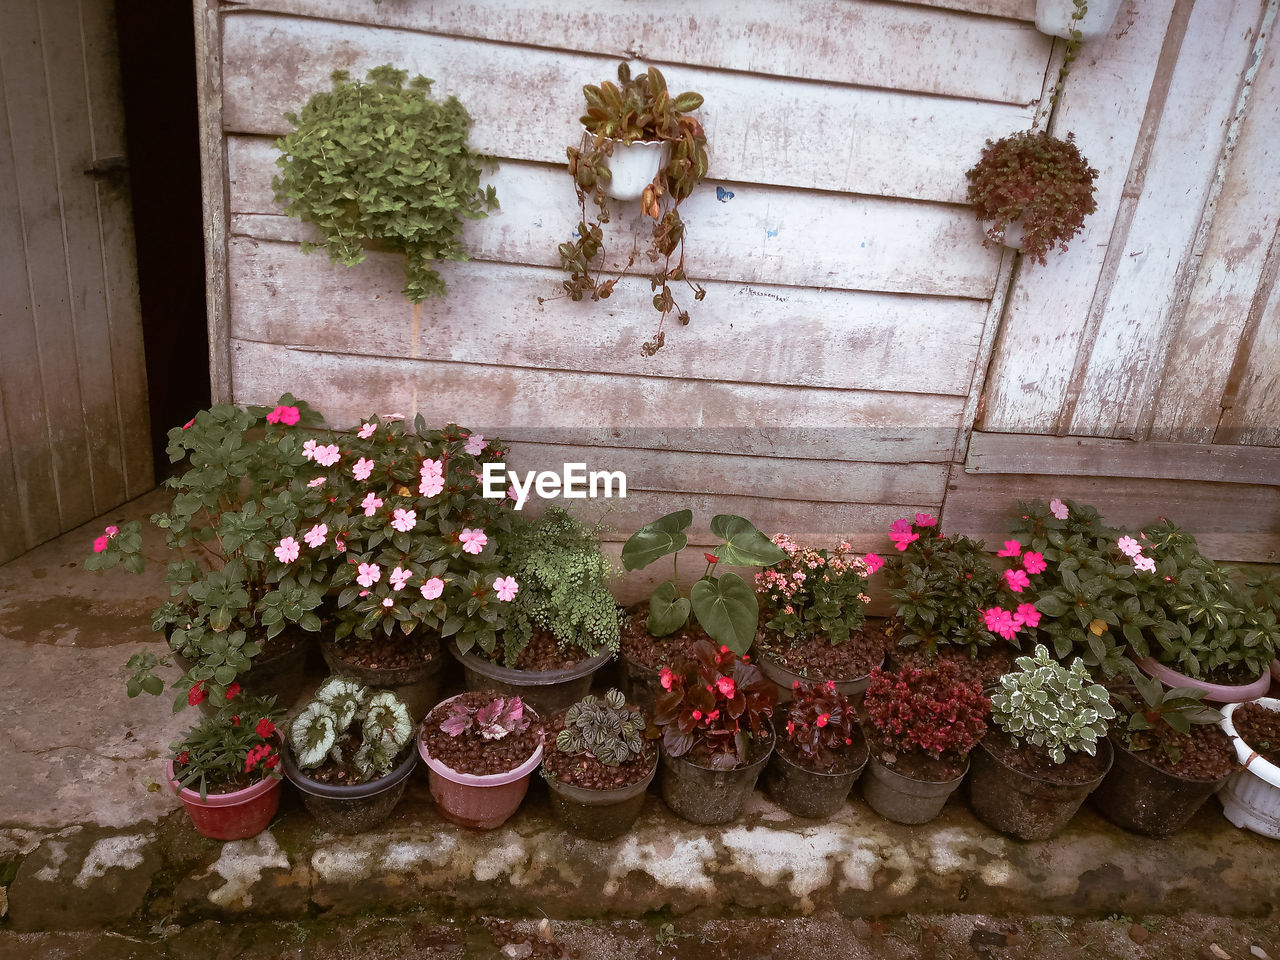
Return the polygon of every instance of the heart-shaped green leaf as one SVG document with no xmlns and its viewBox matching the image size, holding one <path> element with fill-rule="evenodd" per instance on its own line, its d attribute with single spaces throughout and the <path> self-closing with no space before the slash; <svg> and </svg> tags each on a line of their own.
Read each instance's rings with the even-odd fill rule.
<svg viewBox="0 0 1280 960">
<path fill-rule="evenodd" d="M 747 520 L 736 515 L 716 515 L 711 522 L 711 533 L 726 542 L 715 550 L 715 554 L 721 562 L 737 566 L 769 566 L 785 558 L 785 552 Z"/>
<path fill-rule="evenodd" d="M 652 595 L 650 602 L 650 614 L 647 624 L 647 630 L 653 636 L 659 637 L 669 635 L 685 624 L 690 612 L 690 599 L 678 596 L 678 589 L 675 583 L 668 581 L 659 586 Z"/>
<path fill-rule="evenodd" d="M 642 527 L 625 542 L 622 552 L 623 565 L 628 571 L 641 569 L 661 557 L 682 550 L 687 544 L 687 537 L 683 532 L 692 522 L 692 511 L 682 510 L 667 515 Z"/>
<path fill-rule="evenodd" d="M 714 641 L 727 646 L 739 655 L 746 653 L 754 640 L 758 624 L 759 608 L 754 592 L 738 574 L 727 573 L 716 579 L 701 579 L 691 589 L 692 608 L 700 624 Z"/>
</svg>

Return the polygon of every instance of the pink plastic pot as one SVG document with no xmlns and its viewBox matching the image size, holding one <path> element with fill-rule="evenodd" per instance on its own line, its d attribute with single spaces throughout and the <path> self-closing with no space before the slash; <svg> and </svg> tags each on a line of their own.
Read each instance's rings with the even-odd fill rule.
<svg viewBox="0 0 1280 960">
<path fill-rule="evenodd" d="M 1232 703 L 1253 700 L 1266 695 L 1270 687 L 1271 679 L 1270 672 L 1265 671 L 1256 680 L 1244 685 L 1220 685 L 1194 679 L 1158 662 L 1155 658 L 1147 657 L 1135 661 L 1142 671 L 1170 688 L 1184 686 L 1205 691 L 1205 701 L 1220 703 Z"/>
<path fill-rule="evenodd" d="M 459 772 L 429 755 L 426 743 L 420 731 L 417 744 L 420 755 L 427 766 L 430 790 L 442 816 L 459 825 L 481 829 L 492 829 L 501 825 L 517 810 L 527 791 L 531 775 L 541 762 L 542 746 L 538 745 L 529 758 L 512 770 L 493 775 L 476 775 Z M 526 711 L 536 722 L 537 714 L 526 705 Z M 441 702 L 434 710 L 451 702 L 455 697 Z"/>
<path fill-rule="evenodd" d="M 1280 657 L 1272 662 L 1270 669 L 1271 675 L 1275 681 L 1280 682 Z"/>
<path fill-rule="evenodd" d="M 173 762 L 169 760 L 166 768 L 169 785 L 182 801 L 195 828 L 202 835 L 213 839 L 226 840 L 246 839 L 257 835 L 267 828 L 278 809 L 281 779 L 267 778 L 245 789 L 221 794 L 209 794 L 202 800 L 198 791 L 180 787 L 175 778 Z"/>
</svg>

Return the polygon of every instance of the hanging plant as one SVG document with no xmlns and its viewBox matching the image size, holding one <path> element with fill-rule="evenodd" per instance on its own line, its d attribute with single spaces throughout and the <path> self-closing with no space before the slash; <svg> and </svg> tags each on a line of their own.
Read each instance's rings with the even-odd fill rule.
<svg viewBox="0 0 1280 960">
<path fill-rule="evenodd" d="M 437 260 L 469 260 L 461 241 L 465 221 L 482 218 L 499 205 L 492 186 L 480 186 L 481 167 L 492 167 L 492 159 L 471 151 L 467 143 L 472 118 L 454 96 L 440 103 L 428 97 L 432 80 L 416 75 L 406 88 L 407 72 L 386 64 L 368 71 L 367 82 L 351 81 L 346 70 L 332 73 L 333 90 L 315 94 L 299 114 L 284 114 L 297 129 L 276 141 L 282 174 L 272 180 L 276 200 L 289 215 L 317 225 L 323 240 L 302 245 L 305 253 L 322 246 L 333 261 L 350 266 L 364 261 L 367 240 L 405 255 L 406 297 L 414 304 L 446 293 L 446 284 L 432 264 Z"/>
<path fill-rule="evenodd" d="M 581 146 L 567 148 L 569 174 L 573 176 L 581 215 L 576 239 L 558 246 L 563 267 L 570 275 L 561 285 L 573 301 L 609 298 L 616 283 L 634 267 L 640 252 L 635 246 L 624 267 L 614 276 L 605 275 L 604 224 L 610 222 L 609 193 L 614 177 L 610 160 L 632 144 L 664 143 L 666 156 L 640 193 L 641 209 L 653 222 L 651 241 L 643 256 L 655 266 L 650 278 L 653 306 L 662 314 L 656 334 L 642 346 L 642 353 L 650 357 L 664 345 L 663 323 L 673 312 L 682 324 L 688 324 L 688 313 L 678 303 L 670 284 L 684 281 L 700 302 L 706 290 L 686 277 L 684 254 L 685 226 L 678 208 L 707 174 L 708 163 L 706 139 L 700 122 L 689 114 L 703 105 L 703 96 L 690 91 L 672 97 L 662 74 L 655 66 L 633 79 L 626 63 L 618 65 L 618 84 L 608 81 L 583 87 L 588 112 L 580 119 L 585 129 Z M 588 219 L 587 202 L 596 204 L 594 218 Z"/>
</svg>

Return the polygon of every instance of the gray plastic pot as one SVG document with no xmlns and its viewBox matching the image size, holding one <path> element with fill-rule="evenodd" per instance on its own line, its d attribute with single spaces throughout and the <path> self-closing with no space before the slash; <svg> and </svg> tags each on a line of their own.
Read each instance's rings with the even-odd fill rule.
<svg viewBox="0 0 1280 960">
<path fill-rule="evenodd" d="M 862 773 L 867 763 L 866 746 L 861 745 L 863 760 L 855 769 L 840 773 L 831 773 L 814 770 L 796 763 L 781 750 L 775 749 L 764 772 L 764 790 L 773 801 L 794 815 L 811 818 L 826 818 L 837 812 L 844 804 L 854 784 Z"/>
<path fill-rule="evenodd" d="M 419 721 L 438 702 L 443 682 L 443 670 L 448 662 L 442 650 L 431 660 L 403 668 L 365 667 L 344 657 L 340 643 L 326 639 L 321 641 L 320 648 L 325 661 L 333 673 L 348 676 L 371 688 L 391 691 L 407 706 L 414 721 Z M 411 636 L 405 642 L 414 642 Z"/>
<path fill-rule="evenodd" d="M 970 805 L 978 819 L 1002 833 L 1024 840 L 1046 840 L 1062 830 L 1073 817 L 1088 795 L 1100 785 L 1112 765 L 1114 754 L 1109 739 L 1099 740 L 1096 753 L 1101 770 L 1095 778 L 1083 783 L 1056 782 L 1027 774 L 1007 764 L 992 754 L 983 740 L 975 749 L 969 786 Z"/>
<path fill-rule="evenodd" d="M 646 776 L 634 784 L 610 790 L 589 789 L 560 781 L 544 773 L 544 778 L 548 786 L 553 816 L 571 831 L 589 839 L 604 840 L 616 838 L 629 830 L 639 815 L 644 805 L 647 789 L 658 769 L 658 758 L 655 757 L 652 767 Z"/>
<path fill-rule="evenodd" d="M 1113 738 L 1112 745 L 1115 754 L 1113 766 L 1099 787 L 1089 795 L 1089 804 L 1111 822 L 1127 830 L 1152 837 L 1168 837 L 1182 829 L 1208 798 L 1224 784 L 1231 774 L 1214 781 L 1195 780 L 1177 776 L 1147 761 L 1142 754 L 1129 751 Z"/>
<path fill-rule="evenodd" d="M 590 692 L 593 674 L 611 659 L 612 653 L 608 649 L 569 668 L 544 671 L 530 671 L 508 668 L 469 653 L 462 653 L 451 638 L 448 649 L 462 665 L 467 691 L 496 691 L 519 696 L 526 702 L 545 715 L 564 710 Z"/>
<path fill-rule="evenodd" d="M 658 698 L 662 692 L 660 684 L 660 671 L 632 659 L 623 654 L 620 658 L 621 664 L 620 687 L 627 701 L 636 705 L 647 714 L 652 715 Z"/>
<path fill-rule="evenodd" d="M 952 793 L 960 786 L 969 769 L 967 760 L 964 771 L 956 778 L 945 781 L 919 780 L 899 774 L 872 753 L 862 783 L 863 797 L 878 815 L 893 822 L 912 825 L 926 823 L 938 816 Z"/>
<path fill-rule="evenodd" d="M 308 812 L 329 832 L 351 834 L 368 831 L 386 820 L 403 797 L 408 777 L 417 765 L 418 753 L 411 743 L 404 751 L 405 755 L 397 766 L 383 776 L 363 784 L 351 785 L 331 785 L 313 779 L 298 767 L 287 746 L 281 750 L 285 777 L 299 789 Z"/>
<path fill-rule="evenodd" d="M 698 824 L 716 824 L 730 822 L 739 816 L 773 750 L 774 739 L 771 728 L 768 740 L 753 742 L 752 751 L 760 754 L 747 765 L 727 770 L 708 767 L 695 763 L 685 757 L 671 757 L 664 748 L 661 754 L 662 771 L 661 794 L 670 809 L 682 818 Z"/>
</svg>

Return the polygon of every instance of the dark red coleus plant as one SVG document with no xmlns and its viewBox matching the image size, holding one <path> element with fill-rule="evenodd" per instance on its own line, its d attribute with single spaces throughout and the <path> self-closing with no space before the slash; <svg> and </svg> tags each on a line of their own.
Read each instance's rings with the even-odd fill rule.
<svg viewBox="0 0 1280 960">
<path fill-rule="evenodd" d="M 833 681 L 806 684 L 796 681 L 793 685 L 793 698 L 788 708 L 786 730 L 787 739 L 794 748 L 802 764 L 810 769 L 829 770 L 861 737 L 856 712 L 848 698 L 837 690 Z"/>
<path fill-rule="evenodd" d="M 680 657 L 674 668 L 661 670 L 660 681 L 664 691 L 657 700 L 654 722 L 662 731 L 664 749 L 672 757 L 688 755 L 695 761 L 720 769 L 731 769 L 748 763 L 751 738 L 768 737 L 770 728 L 767 722 L 777 702 L 777 690 L 757 666 L 738 656 L 726 646 L 718 648 L 703 639 L 695 644 L 691 656 Z"/>
</svg>

